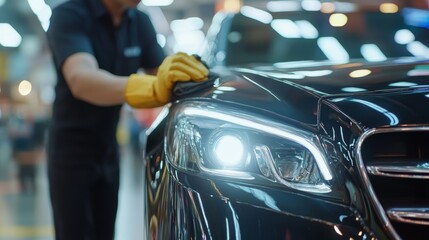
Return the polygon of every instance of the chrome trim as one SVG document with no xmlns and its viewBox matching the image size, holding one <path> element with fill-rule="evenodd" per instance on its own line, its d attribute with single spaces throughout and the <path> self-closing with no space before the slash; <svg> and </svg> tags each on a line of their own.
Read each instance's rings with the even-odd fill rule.
<svg viewBox="0 0 429 240">
<path fill-rule="evenodd" d="M 429 126 L 411 126 L 409 127 L 403 127 L 381 128 L 376 128 L 370 129 L 364 132 L 358 139 L 356 149 L 356 158 L 359 170 L 365 184 L 367 185 L 368 191 L 371 197 L 370 201 L 371 200 L 378 214 L 386 228 L 389 234 L 395 239 L 401 239 L 397 232 L 393 227 L 386 213 L 381 204 L 377 198 L 368 176 L 367 170 L 363 162 L 361 152 L 361 148 L 363 143 L 365 139 L 372 135 L 382 133 L 394 132 L 398 132 L 403 131 L 401 132 L 424 131 L 429 131 Z"/>
<path fill-rule="evenodd" d="M 159 125 L 167 116 L 169 112 L 169 109 L 171 105 L 170 103 L 166 105 L 165 105 L 159 113 L 155 119 L 152 123 L 147 129 L 145 132 L 146 136 L 149 136 Z"/>
<path fill-rule="evenodd" d="M 366 167 L 367 171 L 371 174 L 377 176 L 381 176 L 392 177 L 401 178 L 422 179 L 429 179 L 429 169 L 423 169 L 418 166 L 404 166 L 382 165 L 384 166 L 376 165 L 371 165 Z"/>
<path fill-rule="evenodd" d="M 429 225 L 429 209 L 427 208 L 395 208 L 393 209 L 389 209 L 387 212 L 389 218 L 395 221 L 406 223 L 416 224 L 423 225 Z"/>
</svg>

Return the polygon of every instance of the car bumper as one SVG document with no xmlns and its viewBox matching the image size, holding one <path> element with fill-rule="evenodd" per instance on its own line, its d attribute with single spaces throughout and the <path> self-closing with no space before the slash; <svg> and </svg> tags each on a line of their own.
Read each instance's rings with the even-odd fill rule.
<svg viewBox="0 0 429 240">
<path fill-rule="evenodd" d="M 292 191 L 286 191 L 282 189 L 261 188 L 257 186 L 252 186 L 220 180 L 206 179 L 175 172 L 165 179 L 162 193 L 169 193 L 164 196 L 159 196 L 158 210 L 153 208 L 150 212 L 152 220 L 154 216 L 163 225 L 149 226 L 158 239 L 370 239 L 375 238 L 381 239 L 385 237 L 376 237 L 370 227 L 366 225 L 366 221 L 351 207 Z M 168 200 L 167 196 L 174 196 Z"/>
</svg>

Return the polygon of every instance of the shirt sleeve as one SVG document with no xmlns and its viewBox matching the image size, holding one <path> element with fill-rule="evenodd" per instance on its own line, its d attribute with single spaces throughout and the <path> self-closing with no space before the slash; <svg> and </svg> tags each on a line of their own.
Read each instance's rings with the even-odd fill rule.
<svg viewBox="0 0 429 240">
<path fill-rule="evenodd" d="M 85 23 L 85 18 L 83 13 L 78 11 L 78 9 L 67 6 L 61 6 L 54 9 L 51 19 L 50 26 L 47 32 L 47 40 L 57 66 L 60 69 L 68 57 L 76 53 L 83 52 L 94 54 L 91 42 L 86 30 L 87 23 Z"/>
<path fill-rule="evenodd" d="M 165 54 L 161 46 L 158 44 L 156 31 L 150 19 L 147 14 L 142 14 L 143 29 L 144 33 L 144 38 L 140 38 L 145 41 L 144 45 L 145 51 L 144 49 L 145 54 L 142 55 L 142 68 L 155 68 L 159 66 L 165 58 Z"/>
</svg>

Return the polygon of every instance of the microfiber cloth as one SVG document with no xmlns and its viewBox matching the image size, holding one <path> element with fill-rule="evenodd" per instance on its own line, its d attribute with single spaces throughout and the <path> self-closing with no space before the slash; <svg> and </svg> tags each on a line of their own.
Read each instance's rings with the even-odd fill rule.
<svg viewBox="0 0 429 240">
<path fill-rule="evenodd" d="M 173 101 L 187 97 L 204 90 L 210 89 L 214 86 L 215 82 L 219 77 L 219 75 L 213 72 L 209 71 L 208 78 L 208 80 L 200 82 L 195 82 L 191 81 L 185 82 L 178 82 L 174 85 L 172 95 L 172 99 Z"/>
<path fill-rule="evenodd" d="M 187 97 L 199 92 L 209 89 L 213 87 L 215 82 L 219 77 L 219 75 L 211 71 L 209 71 L 208 78 L 206 81 L 198 82 L 189 81 L 187 82 L 178 82 L 174 85 L 173 89 L 172 98 L 173 101 Z M 200 56 L 198 55 L 193 55 L 195 58 L 203 63 L 208 70 L 209 66 L 205 63 L 207 62 L 202 61 Z"/>
</svg>

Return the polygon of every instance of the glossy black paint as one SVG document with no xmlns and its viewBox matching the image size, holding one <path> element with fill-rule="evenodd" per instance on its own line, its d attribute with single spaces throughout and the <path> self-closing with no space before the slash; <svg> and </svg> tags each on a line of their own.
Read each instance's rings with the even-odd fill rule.
<svg viewBox="0 0 429 240">
<path fill-rule="evenodd" d="M 407 59 L 407 60 L 393 60 L 380 63 L 352 63 L 332 65 L 333 66 L 290 68 L 258 67 L 251 71 L 244 69 L 237 68 L 227 71 L 219 70 L 221 74 L 219 86 L 201 95 L 223 102 L 229 102 L 260 111 L 262 115 L 268 112 L 277 118 L 286 118 L 310 125 L 317 125 L 317 120 L 323 107 L 332 106 L 354 118 L 364 126 L 371 128 L 387 125 L 416 124 L 424 124 L 429 116 L 425 110 L 429 103 L 428 91 L 429 81 L 427 74 L 429 67 L 429 61 Z M 349 77 L 350 73 L 361 70 L 367 70 L 371 72 L 368 76 L 357 78 Z M 332 73 L 326 76 L 314 77 L 302 76 L 314 71 L 331 71 Z M 358 92 L 346 92 L 341 89 L 352 88 L 363 89 Z M 412 85 L 403 87 L 394 85 L 403 83 Z M 228 91 L 218 90 L 226 87 L 233 89 Z M 365 115 L 359 114 L 363 111 L 367 112 Z M 270 78 L 276 79 L 277 81 L 268 80 Z"/>
<path fill-rule="evenodd" d="M 165 219 L 158 219 L 164 223 L 159 226 L 158 239 L 276 239 L 315 239 L 321 236 L 327 239 L 339 239 L 339 235 L 334 229 L 335 225 L 343 235 L 358 238 L 363 227 L 361 223 L 362 218 L 346 205 L 315 199 L 309 196 L 276 189 L 261 189 L 256 186 L 248 186 L 237 183 L 226 183 L 220 180 L 203 179 L 197 176 L 191 176 L 172 170 L 172 175 L 166 176 L 171 198 L 167 199 L 161 204 L 165 210 Z M 307 206 L 302 212 L 302 205 Z M 368 232 L 362 232 L 370 236 Z"/>
<path fill-rule="evenodd" d="M 282 69 L 276 68 L 252 70 L 248 68 L 218 68 L 214 70 L 220 75 L 219 82 L 213 88 L 174 102 L 170 109 L 170 114 L 174 114 L 176 105 L 189 101 L 207 101 L 239 108 L 293 126 L 313 132 L 322 139 L 324 150 L 335 178 L 329 183 L 333 189 L 330 194 L 313 194 L 276 186 L 262 187 L 241 181 L 185 172 L 170 165 L 165 157 L 163 140 L 160 136 L 168 125 L 169 114 L 156 128 L 149 137 L 148 141 L 153 143 L 147 147 L 147 185 L 148 197 L 147 202 L 148 226 L 151 238 L 162 239 L 372 239 L 391 239 L 395 238 L 388 232 L 371 200 L 366 184 L 362 179 L 356 157 L 356 144 L 359 138 L 366 130 L 377 127 L 398 127 L 406 125 L 418 125 L 429 126 L 429 116 L 426 110 L 429 102 L 429 89 L 427 72 L 423 71 L 417 76 L 409 76 L 409 72 L 416 68 L 429 66 L 429 61 L 419 61 L 413 62 L 409 60 L 405 63 L 394 63 L 393 72 L 389 62 L 378 64 L 322 65 L 315 69 L 332 69 L 332 75 L 314 78 L 306 77 L 299 79 L 287 78 L 288 74 L 299 71 L 311 71 L 315 68 L 304 68 Z M 348 75 L 351 71 L 362 68 L 371 69 L 369 79 L 351 79 Z M 349 93 L 340 90 L 347 85 L 369 89 L 363 92 Z M 413 82 L 417 84 L 411 87 L 388 87 L 391 83 L 399 81 Z M 269 77 L 275 71 L 275 77 Z"/>
</svg>

